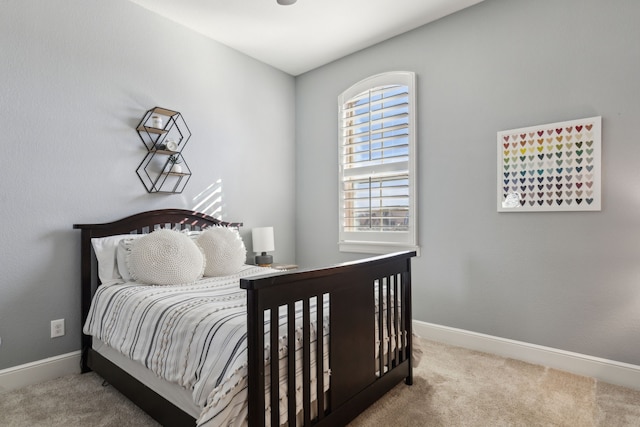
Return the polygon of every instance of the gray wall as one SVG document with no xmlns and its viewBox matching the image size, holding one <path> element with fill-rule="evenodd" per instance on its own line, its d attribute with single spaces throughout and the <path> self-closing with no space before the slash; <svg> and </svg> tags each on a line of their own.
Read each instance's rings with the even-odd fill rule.
<svg viewBox="0 0 640 427">
<path fill-rule="evenodd" d="M 301 76 L 295 79 L 125 1 L 40 0 L 3 0 L 0 18 L 0 121 L 5 152 L 0 161 L 0 278 L 0 369 L 79 349 L 79 236 L 71 224 L 106 221 L 147 209 L 198 206 L 204 197 L 220 187 L 223 219 L 245 221 L 244 239 L 250 249 L 249 229 L 258 225 L 276 226 L 276 260 L 311 265 L 331 263 L 363 256 L 337 252 L 337 95 L 359 79 L 387 70 L 409 70 L 418 73 L 420 232 L 422 256 L 414 261 L 414 311 L 416 319 L 640 365 L 640 274 L 639 155 L 636 127 L 640 113 L 640 29 L 635 25 L 640 6 L 636 0 L 605 2 L 598 0 L 491 0 Z M 496 131 L 597 115 L 603 116 L 603 211 L 595 213 L 498 214 L 496 210 Z M 146 110 L 156 105 L 181 111 L 194 134 L 184 154 L 194 174 L 183 195 L 148 195 L 134 172 L 145 152 L 133 129 Z M 65 317 L 67 336 L 49 339 L 49 320 Z M 267 180 L 269 191 L 258 189 Z"/>
<path fill-rule="evenodd" d="M 3 152 L 0 162 L 0 215 L 3 225 L 0 232 L 0 369 L 79 350 L 79 232 L 72 229 L 72 224 L 106 222 L 144 210 L 172 207 L 194 208 L 215 191 L 221 190 L 221 199 L 207 213 L 220 206 L 223 219 L 244 221 L 243 235 L 250 250 L 250 228 L 273 224 L 276 232 L 276 260 L 294 262 L 294 149 L 295 85 L 294 78 L 173 23 L 127 1 L 43 0 L 2 0 L 0 16 L 0 123 Z M 148 195 L 134 172 L 146 152 L 134 129 L 145 112 L 156 105 L 181 111 L 193 135 L 183 153 L 194 175 L 181 195 Z M 67 334 L 62 338 L 49 339 L 49 321 L 65 317 Z"/>
<path fill-rule="evenodd" d="M 364 77 L 390 70 L 414 70 L 418 75 L 419 217 L 421 257 L 414 261 L 414 317 L 419 320 L 640 365 L 640 205 L 638 124 L 640 120 L 640 2 L 629 0 L 606 2 L 599 0 L 490 0 L 305 74 L 296 79 L 296 177 L 298 182 L 296 203 L 298 262 L 302 264 L 334 263 L 362 256 L 357 254 L 340 254 L 337 249 L 337 94 Z M 603 208 L 601 212 L 531 213 L 496 213 L 496 131 L 602 115 Z"/>
</svg>

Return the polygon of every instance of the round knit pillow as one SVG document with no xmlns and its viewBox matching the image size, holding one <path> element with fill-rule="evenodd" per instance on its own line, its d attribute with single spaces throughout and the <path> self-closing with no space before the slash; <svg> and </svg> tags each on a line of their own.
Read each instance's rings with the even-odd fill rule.
<svg viewBox="0 0 640 427">
<path fill-rule="evenodd" d="M 204 276 L 223 276 L 233 274 L 239 271 L 246 261 L 246 248 L 237 230 L 225 227 L 209 227 L 198 236 L 197 241 L 198 245 L 202 248 L 206 259 L 206 264 Z"/>
<path fill-rule="evenodd" d="M 163 285 L 169 285 L 188 284 L 200 279 L 203 275 L 205 264 L 205 259 L 202 251 L 194 241 L 186 235 L 175 230 L 161 229 L 130 242 L 131 249 L 127 261 L 131 277 L 139 283 Z"/>
</svg>

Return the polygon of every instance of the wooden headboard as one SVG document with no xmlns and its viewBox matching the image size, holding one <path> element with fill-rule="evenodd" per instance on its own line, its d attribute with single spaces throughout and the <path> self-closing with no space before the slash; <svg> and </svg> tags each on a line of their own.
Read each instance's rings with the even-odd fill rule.
<svg viewBox="0 0 640 427">
<path fill-rule="evenodd" d="M 215 225 L 240 228 L 243 224 L 239 222 L 225 222 L 199 212 L 182 209 L 163 209 L 138 213 L 113 222 L 97 224 L 74 224 L 72 228 L 81 230 L 81 290 L 82 326 L 85 322 L 90 308 L 92 298 L 100 282 L 98 276 L 97 262 L 90 239 L 122 234 L 146 234 L 156 229 L 163 228 L 186 230 L 199 230 L 206 227 Z M 91 344 L 91 337 L 83 334 L 82 339 L 83 356 Z M 87 369 L 83 357 L 83 370 Z"/>
</svg>

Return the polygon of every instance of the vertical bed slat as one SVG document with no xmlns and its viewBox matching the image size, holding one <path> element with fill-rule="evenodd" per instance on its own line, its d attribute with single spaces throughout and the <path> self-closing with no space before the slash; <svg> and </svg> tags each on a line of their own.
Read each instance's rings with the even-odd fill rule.
<svg viewBox="0 0 640 427">
<path fill-rule="evenodd" d="M 407 317 L 405 301 L 405 285 L 402 276 L 400 276 L 400 302 L 401 306 L 400 315 L 400 325 L 398 329 L 399 338 L 400 342 L 400 346 L 399 361 L 401 362 L 405 360 L 406 333 L 405 324 Z"/>
<path fill-rule="evenodd" d="M 317 412 L 318 421 L 324 419 L 324 295 L 321 294 L 316 297 L 316 363 L 316 390 Z"/>
<path fill-rule="evenodd" d="M 303 303 L 303 323 L 302 327 L 303 331 L 303 353 L 302 364 L 303 378 L 302 382 L 303 386 L 303 417 L 305 426 L 310 425 L 311 415 L 310 405 L 311 401 L 310 394 L 310 386 L 311 382 L 310 371 L 310 365 L 311 361 L 310 354 L 310 348 L 311 344 L 310 335 L 310 307 L 309 298 L 304 298 Z"/>
<path fill-rule="evenodd" d="M 393 359 L 392 350 L 392 340 L 394 332 L 392 328 L 391 317 L 392 310 L 393 308 L 391 304 L 391 293 L 393 281 L 393 276 L 386 277 L 386 318 L 387 340 L 387 346 L 386 344 L 387 351 L 385 359 L 387 368 L 390 369 L 392 366 Z"/>
<path fill-rule="evenodd" d="M 412 341 L 411 326 L 410 322 L 412 321 L 411 296 L 411 268 L 410 259 L 406 258 L 406 270 L 401 274 L 402 280 L 403 298 L 402 302 L 403 304 L 403 308 L 402 312 L 405 317 L 402 330 L 404 338 L 406 337 L 404 341 L 403 352 L 407 361 L 408 367 L 408 375 L 405 379 L 405 383 L 408 385 L 413 385 L 413 362 L 411 357 Z"/>
<path fill-rule="evenodd" d="M 279 395 L 279 315 L 279 311 L 278 307 L 272 307 L 270 310 L 270 330 L 269 334 L 270 338 L 270 349 L 269 353 L 270 361 L 270 373 L 271 377 L 270 386 L 271 420 L 271 426 L 280 426 Z"/>
<path fill-rule="evenodd" d="M 393 294 L 393 328 L 395 332 L 394 339 L 395 348 L 394 350 L 393 357 L 395 361 L 395 366 L 402 361 L 399 357 L 401 353 L 402 331 L 401 333 L 399 313 L 402 309 L 399 303 L 399 277 L 394 275 Z"/>
<path fill-rule="evenodd" d="M 384 312 L 382 304 L 384 300 L 383 290 L 384 286 L 384 279 L 380 278 L 381 279 L 377 279 L 378 283 L 378 307 L 377 326 L 379 343 L 378 347 L 379 347 L 378 361 L 379 377 L 383 376 L 384 372 L 384 324 L 383 326 Z"/>
<path fill-rule="evenodd" d="M 296 396 L 295 392 L 296 388 L 295 374 L 296 370 L 295 357 L 295 348 L 296 344 L 295 331 L 295 302 L 293 302 L 288 304 L 287 317 L 287 349 L 288 347 L 287 356 L 288 372 L 287 376 L 288 412 L 288 420 L 296 420 Z"/>
</svg>

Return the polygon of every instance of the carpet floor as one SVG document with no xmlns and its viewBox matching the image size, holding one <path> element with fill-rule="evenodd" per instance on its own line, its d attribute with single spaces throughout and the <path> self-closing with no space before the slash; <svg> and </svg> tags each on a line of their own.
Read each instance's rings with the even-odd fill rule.
<svg viewBox="0 0 640 427">
<path fill-rule="evenodd" d="M 603 383 L 593 379 L 541 366 L 416 338 L 414 349 L 416 363 L 413 386 L 398 385 L 351 423 L 349 427 L 398 426 L 492 426 L 640 427 L 640 391 Z M 0 426 L 7 427 L 88 427 L 158 426 L 158 424 L 110 386 L 103 386 L 103 379 L 92 373 L 81 375 L 70 375 L 43 383 L 0 394 Z"/>
</svg>

